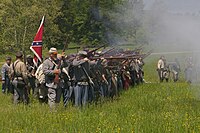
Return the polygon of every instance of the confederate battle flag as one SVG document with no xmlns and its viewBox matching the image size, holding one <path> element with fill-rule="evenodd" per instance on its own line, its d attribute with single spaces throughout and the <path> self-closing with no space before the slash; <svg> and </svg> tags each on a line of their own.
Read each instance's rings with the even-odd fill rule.
<svg viewBox="0 0 200 133">
<path fill-rule="evenodd" d="M 44 23 L 44 16 L 43 16 L 40 26 L 37 32 L 31 47 L 30 48 L 31 50 L 34 54 L 34 62 L 36 66 L 37 66 L 40 61 L 41 64 L 42 60 L 42 39 L 43 35 Z"/>
</svg>

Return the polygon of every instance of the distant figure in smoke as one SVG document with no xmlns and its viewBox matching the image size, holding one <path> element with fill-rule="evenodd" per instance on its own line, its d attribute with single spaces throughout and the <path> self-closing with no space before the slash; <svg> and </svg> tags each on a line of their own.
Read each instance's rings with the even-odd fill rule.
<svg viewBox="0 0 200 133">
<path fill-rule="evenodd" d="M 162 81 L 163 83 L 163 81 L 165 78 L 167 83 L 168 82 L 169 76 L 169 67 L 166 66 L 166 60 L 164 56 L 161 56 L 158 62 L 157 67 L 158 75 L 161 83 Z"/>
<path fill-rule="evenodd" d="M 179 78 L 178 79 L 179 76 L 180 70 L 181 72 L 180 68 L 180 64 L 177 58 L 175 58 L 175 61 L 170 63 L 169 64 L 171 71 L 173 75 L 173 81 L 176 82 L 177 82 Z"/>
<path fill-rule="evenodd" d="M 185 78 L 188 83 L 191 83 L 192 81 L 193 70 L 193 66 L 194 66 L 192 57 L 189 57 L 186 61 L 185 75 Z"/>
</svg>

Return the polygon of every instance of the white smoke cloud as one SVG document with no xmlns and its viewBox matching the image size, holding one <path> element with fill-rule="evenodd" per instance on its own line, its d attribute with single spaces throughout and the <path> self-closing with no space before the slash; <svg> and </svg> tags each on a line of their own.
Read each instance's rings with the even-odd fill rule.
<svg viewBox="0 0 200 133">
<path fill-rule="evenodd" d="M 168 7 L 164 8 L 169 10 L 166 10 L 158 11 L 163 8 L 160 7 L 155 7 L 157 8 L 156 10 L 154 6 L 164 6 L 161 4 L 166 4 L 164 3 L 160 4 L 162 5 L 158 5 L 153 6 L 154 9 L 149 10 L 150 13 L 147 13 L 147 18 L 149 18 L 147 21 L 147 27 L 149 34 L 150 42 L 153 43 L 159 44 L 161 46 L 170 47 L 168 48 L 175 51 L 180 50 L 200 50 L 200 16 L 197 15 L 193 13 L 178 13 L 170 12 Z"/>
<path fill-rule="evenodd" d="M 171 1 L 173 0 L 165 1 L 157 0 L 158 3 L 154 3 L 149 10 L 146 10 L 146 27 L 148 34 L 149 41 L 152 47 L 158 47 L 157 50 L 159 50 L 163 52 L 175 52 L 188 51 L 192 53 L 190 54 L 187 53 L 186 56 L 190 57 L 191 55 L 193 58 L 193 73 L 191 73 L 193 77 L 193 82 L 200 81 L 200 77 L 196 75 L 200 74 L 200 21 L 200 17 L 199 13 L 197 9 L 197 5 L 200 5 L 200 2 L 193 2 L 196 0 L 187 1 L 187 3 L 189 2 L 188 6 L 183 5 L 180 1 L 180 0 Z M 185 59 L 182 59 L 182 61 L 185 61 Z M 186 63 L 186 62 L 182 62 L 182 64 Z M 179 4 L 177 4 L 178 2 L 179 1 Z M 184 73 L 184 68 L 183 71 Z"/>
</svg>

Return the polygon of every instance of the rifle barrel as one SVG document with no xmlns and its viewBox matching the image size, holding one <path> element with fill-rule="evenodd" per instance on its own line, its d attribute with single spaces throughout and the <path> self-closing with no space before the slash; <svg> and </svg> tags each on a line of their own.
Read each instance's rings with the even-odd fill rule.
<svg viewBox="0 0 200 133">
<path fill-rule="evenodd" d="M 90 54 L 106 46 L 104 45 L 101 46 L 92 50 L 88 52 Z"/>
<path fill-rule="evenodd" d="M 140 56 L 136 56 L 134 57 L 97 57 L 89 58 L 93 60 L 104 58 L 103 59 L 111 60 L 112 59 L 123 59 L 121 60 L 128 59 L 136 59 L 140 58 Z"/>
</svg>

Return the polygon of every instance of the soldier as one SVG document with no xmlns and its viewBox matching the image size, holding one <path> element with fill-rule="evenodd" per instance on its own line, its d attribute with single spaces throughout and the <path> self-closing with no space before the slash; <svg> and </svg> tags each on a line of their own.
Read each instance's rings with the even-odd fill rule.
<svg viewBox="0 0 200 133">
<path fill-rule="evenodd" d="M 181 68 L 178 58 L 175 58 L 175 61 L 177 65 L 179 71 L 181 71 Z"/>
<path fill-rule="evenodd" d="M 2 66 L 1 72 L 2 76 L 2 93 L 7 93 L 5 92 L 9 93 L 13 93 L 12 86 L 9 78 L 8 73 L 10 69 L 11 61 L 11 57 L 7 57 L 6 59 L 6 63 Z"/>
<path fill-rule="evenodd" d="M 45 85 L 45 76 L 43 72 L 43 62 L 37 69 L 35 74 L 36 80 L 36 84 L 37 82 L 36 87 L 37 85 L 38 95 L 39 101 L 40 103 L 47 102 L 48 97 L 47 95 L 48 91 Z"/>
<path fill-rule="evenodd" d="M 175 62 L 170 62 L 169 64 L 171 71 L 173 75 L 173 78 L 174 82 L 177 82 L 179 78 L 178 79 L 180 70 L 180 65 L 177 58 L 176 57 Z"/>
<path fill-rule="evenodd" d="M 47 88 L 48 86 L 48 103 L 51 109 L 55 109 L 56 105 L 56 103 L 59 103 L 60 101 L 61 93 L 62 91 L 59 84 L 59 76 L 61 72 L 61 71 L 58 67 L 59 61 L 57 57 L 57 55 L 58 53 L 56 48 L 51 48 L 49 51 L 49 58 L 46 59 L 43 63 L 43 70 L 45 77 L 45 84 Z"/>
<path fill-rule="evenodd" d="M 136 67 L 137 69 L 136 61 L 134 60 L 132 60 L 129 65 L 129 69 L 132 82 L 131 80 L 132 84 L 133 88 L 136 84 L 137 82 L 137 71 Z"/>
<path fill-rule="evenodd" d="M 143 67 L 145 63 L 144 62 L 142 58 L 139 58 L 137 61 L 137 63 L 139 67 L 139 72 L 138 70 L 139 78 L 140 82 L 143 83 L 144 81 L 144 74 Z"/>
<path fill-rule="evenodd" d="M 109 83 L 107 79 L 108 79 L 107 74 L 106 76 L 107 73 L 105 72 L 109 71 L 107 67 L 107 60 L 106 59 L 102 59 L 101 63 L 102 64 L 98 65 L 100 70 L 101 77 L 100 81 L 101 79 L 101 87 L 100 85 L 101 96 L 104 97 L 108 96 L 108 89 Z M 110 76 L 111 78 L 111 73 Z"/>
<path fill-rule="evenodd" d="M 164 56 L 161 56 L 159 60 L 157 65 L 157 69 L 160 81 L 161 82 L 163 82 L 164 78 L 163 76 L 163 72 L 165 68 L 165 60 Z"/>
<path fill-rule="evenodd" d="M 116 74 L 118 70 L 119 70 L 117 66 L 121 65 L 120 64 L 116 59 L 112 59 L 114 60 L 109 61 L 107 65 L 108 65 L 110 76 L 111 76 L 109 80 L 109 78 L 107 79 L 109 84 L 108 91 L 109 98 L 110 97 L 112 98 L 118 94 L 118 87 L 117 78 Z"/>
<path fill-rule="evenodd" d="M 63 92 L 63 98 L 64 106 L 66 107 L 70 100 L 74 99 L 71 97 L 73 97 L 72 93 L 73 95 L 73 91 L 74 85 L 75 87 L 73 76 L 72 78 L 73 72 L 73 68 L 71 67 L 73 67 L 71 63 L 73 63 L 69 61 L 69 57 L 67 55 L 63 61 L 62 68 L 64 70 L 61 74 L 62 81 L 61 86 L 63 86 L 62 90 Z"/>
<path fill-rule="evenodd" d="M 58 54 L 57 56 L 60 61 L 60 67 L 61 71 L 60 76 L 60 81 L 59 85 L 62 91 L 61 90 L 61 94 L 64 94 L 62 95 L 63 97 L 63 101 L 65 108 L 69 102 L 72 98 L 72 95 L 74 86 L 73 77 L 71 75 L 71 66 L 72 66 L 70 61 L 67 59 L 71 58 L 67 56 L 64 57 L 64 52 L 61 56 L 61 54 Z"/>
<path fill-rule="evenodd" d="M 27 55 L 26 58 L 26 65 L 28 72 L 28 77 L 30 85 L 29 92 L 30 95 L 31 91 L 32 88 L 32 95 L 33 93 L 35 97 L 36 96 L 35 91 L 35 70 L 36 72 L 35 67 L 33 61 L 33 57 L 31 55 Z"/>
<path fill-rule="evenodd" d="M 25 102 L 23 103 L 28 104 L 29 101 L 27 89 L 28 82 L 27 71 L 25 63 L 22 61 L 23 57 L 23 54 L 21 52 L 17 52 L 16 55 L 16 60 L 11 66 L 11 70 L 10 72 L 12 80 L 12 83 L 14 87 L 14 93 L 13 97 L 14 101 L 14 104 L 16 104 L 20 102 Z"/>
<path fill-rule="evenodd" d="M 99 60 L 95 60 L 91 61 L 95 64 L 92 64 L 90 61 L 90 79 L 91 77 L 93 84 L 94 82 L 94 86 L 91 88 L 89 90 L 88 97 L 89 95 L 88 100 L 90 102 L 95 101 L 95 103 L 98 99 L 101 93 L 100 94 L 99 88 L 100 90 L 101 75 L 99 70 L 100 64 Z"/>
<path fill-rule="evenodd" d="M 137 59 L 133 59 L 135 60 L 135 64 L 136 76 L 136 82 L 138 86 L 142 81 L 142 76 L 143 78 L 141 71 L 140 65 L 141 65 L 139 60 Z"/>
<path fill-rule="evenodd" d="M 121 70 L 122 71 L 122 75 L 123 83 L 124 87 L 122 87 L 126 90 L 128 90 L 130 87 L 131 81 L 130 72 L 128 70 L 126 65 L 124 65 Z"/>
<path fill-rule="evenodd" d="M 106 60 L 105 59 L 102 63 L 103 67 L 102 68 L 102 78 L 103 78 L 105 82 L 104 85 L 105 97 L 110 97 L 111 96 L 111 92 L 112 88 L 111 89 L 112 83 L 112 75 L 111 71 L 112 67 L 110 62 Z"/>
<path fill-rule="evenodd" d="M 79 51 L 77 58 L 75 59 L 74 60 L 72 65 L 74 66 L 74 76 L 77 83 L 74 89 L 75 102 L 75 106 L 86 105 L 86 104 L 88 101 L 89 85 L 88 76 L 87 78 L 86 72 L 89 76 L 89 73 L 90 68 L 89 59 L 87 57 L 87 52 L 83 51 Z"/>
<path fill-rule="evenodd" d="M 188 83 L 191 83 L 192 81 L 193 75 L 193 70 L 194 72 L 193 68 L 194 70 L 193 58 L 191 57 L 189 57 L 186 61 L 185 75 L 185 78 Z"/>
</svg>

